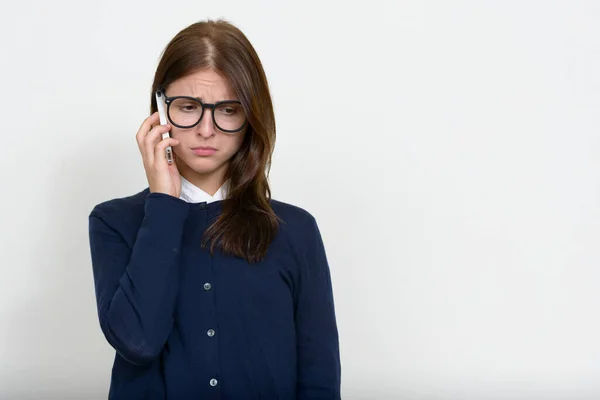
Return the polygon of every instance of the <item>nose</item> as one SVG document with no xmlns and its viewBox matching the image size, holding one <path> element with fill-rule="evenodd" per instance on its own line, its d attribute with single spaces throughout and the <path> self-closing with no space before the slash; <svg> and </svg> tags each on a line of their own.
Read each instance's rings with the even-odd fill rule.
<svg viewBox="0 0 600 400">
<path fill-rule="evenodd" d="M 196 127 L 197 131 L 197 134 L 203 137 L 208 138 L 214 135 L 216 130 L 216 127 L 213 120 L 211 110 L 207 108 L 204 110 L 204 114 Z"/>
</svg>

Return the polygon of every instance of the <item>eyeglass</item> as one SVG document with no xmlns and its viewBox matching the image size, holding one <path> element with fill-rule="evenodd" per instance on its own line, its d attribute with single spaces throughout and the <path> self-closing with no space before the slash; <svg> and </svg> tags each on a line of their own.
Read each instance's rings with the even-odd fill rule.
<svg viewBox="0 0 600 400">
<path fill-rule="evenodd" d="M 209 103 L 204 103 L 199 99 L 188 96 L 179 96 L 167 97 L 164 89 L 161 90 L 167 106 L 167 116 L 169 120 L 174 126 L 184 129 L 191 128 L 197 125 L 203 118 L 205 109 L 211 109 L 213 122 L 219 130 L 229 133 L 233 133 L 241 131 L 248 123 L 244 110 L 240 101 L 234 100 L 224 100 L 213 104 Z"/>
</svg>

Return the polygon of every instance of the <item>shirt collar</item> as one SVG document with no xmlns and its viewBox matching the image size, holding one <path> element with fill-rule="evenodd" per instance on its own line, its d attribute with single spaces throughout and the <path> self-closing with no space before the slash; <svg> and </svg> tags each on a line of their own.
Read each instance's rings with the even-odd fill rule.
<svg viewBox="0 0 600 400">
<path fill-rule="evenodd" d="M 228 182 L 225 182 L 217 191 L 212 197 L 210 195 L 187 180 L 182 176 L 180 176 L 181 180 L 181 193 L 179 198 L 189 203 L 198 203 L 205 202 L 209 203 L 217 201 L 223 200 L 227 197 Z"/>
</svg>

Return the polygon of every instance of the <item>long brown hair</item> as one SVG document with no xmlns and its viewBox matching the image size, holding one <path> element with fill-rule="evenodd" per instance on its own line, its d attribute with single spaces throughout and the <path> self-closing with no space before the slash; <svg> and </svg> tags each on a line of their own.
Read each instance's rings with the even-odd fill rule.
<svg viewBox="0 0 600 400">
<path fill-rule="evenodd" d="M 246 135 L 240 149 L 231 159 L 225 177 L 229 182 L 228 196 L 223 203 L 223 212 L 205 232 L 202 245 L 209 246 L 212 253 L 217 247 L 225 253 L 246 259 L 250 263 L 257 263 L 265 257 L 269 245 L 277 233 L 279 221 L 270 204 L 271 194 L 268 178 L 276 136 L 275 117 L 267 79 L 258 55 L 248 39 L 238 28 L 223 19 L 197 22 L 180 31 L 168 44 L 163 52 L 154 77 L 151 94 L 151 114 L 157 110 L 154 92 L 160 88 L 165 88 L 177 79 L 206 68 L 211 68 L 223 74 L 229 79 L 248 118 Z"/>
</svg>

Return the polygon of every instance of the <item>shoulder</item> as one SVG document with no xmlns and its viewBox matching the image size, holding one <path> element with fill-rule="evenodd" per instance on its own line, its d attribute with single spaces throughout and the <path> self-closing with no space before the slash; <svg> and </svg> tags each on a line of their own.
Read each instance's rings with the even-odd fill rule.
<svg viewBox="0 0 600 400">
<path fill-rule="evenodd" d="M 149 193 L 149 188 L 145 189 L 134 194 L 123 197 L 109 199 L 95 205 L 92 209 L 89 215 L 90 218 L 94 217 L 103 220 L 106 224 L 110 225 L 129 222 L 135 224 L 140 223 L 144 216 L 144 207 L 146 198 Z"/>
<path fill-rule="evenodd" d="M 271 200 L 271 204 L 274 212 L 280 218 L 279 231 L 279 236 L 286 248 L 293 257 L 297 266 L 296 273 L 305 274 L 305 273 L 318 274 L 327 269 L 328 265 L 325 248 L 319 227 L 315 216 L 310 212 L 304 208 L 284 202 Z M 292 275 L 297 278 L 299 275 Z"/>
<path fill-rule="evenodd" d="M 299 206 L 277 200 L 271 199 L 271 205 L 275 213 L 282 221 L 286 225 L 291 225 L 297 227 L 314 224 L 316 220 L 312 213 L 305 209 Z"/>
<path fill-rule="evenodd" d="M 306 209 L 299 206 L 272 199 L 271 205 L 275 213 L 280 220 L 280 232 L 291 241 L 293 246 L 296 247 L 303 244 L 308 237 L 313 237 L 320 236 L 318 225 L 315 216 Z"/>
</svg>

